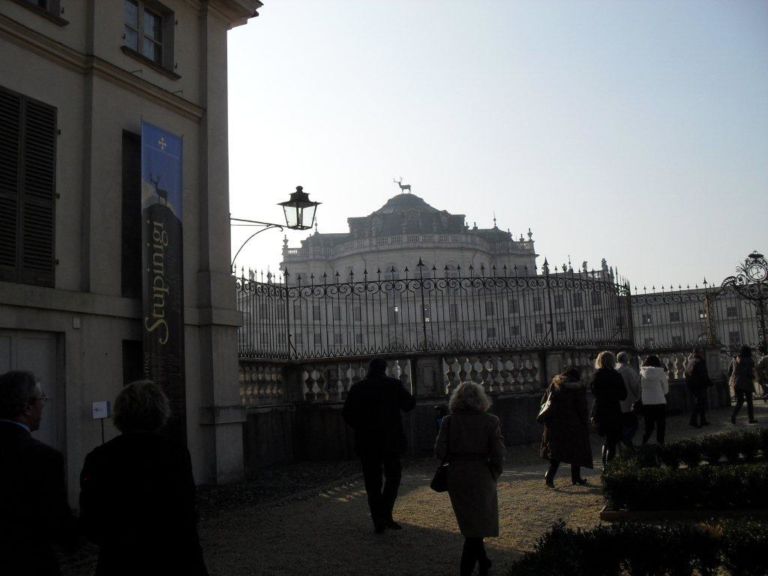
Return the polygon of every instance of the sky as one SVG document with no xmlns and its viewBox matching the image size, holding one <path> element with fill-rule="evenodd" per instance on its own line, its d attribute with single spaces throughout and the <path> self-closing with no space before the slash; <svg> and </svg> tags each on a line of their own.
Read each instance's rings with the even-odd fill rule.
<svg viewBox="0 0 768 576">
<path fill-rule="evenodd" d="M 637 288 L 720 283 L 754 250 L 768 252 L 768 1 L 606 0 L 265 0 L 258 17 L 228 33 L 230 205 L 231 216 L 278 223 L 283 219 L 280 203 L 300 184 L 315 202 L 320 233 L 347 233 L 347 218 L 371 214 L 400 191 L 393 179 L 401 179 L 432 207 L 465 216 L 469 226 L 509 228 L 515 238 L 531 229 L 539 263 L 598 266 L 603 257 Z M 252 239 L 237 258 L 238 267 L 278 271 L 284 233 L 270 229 Z M 254 229 L 232 228 L 233 254 Z M 297 247 L 310 232 L 286 231 L 290 247 Z"/>
</svg>

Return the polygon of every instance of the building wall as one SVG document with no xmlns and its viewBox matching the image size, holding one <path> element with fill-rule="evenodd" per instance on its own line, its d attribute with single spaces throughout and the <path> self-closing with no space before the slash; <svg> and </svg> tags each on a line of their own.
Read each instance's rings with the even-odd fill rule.
<svg viewBox="0 0 768 576">
<path fill-rule="evenodd" d="M 229 237 L 227 159 L 226 34 L 230 27 L 245 23 L 261 4 L 255 0 L 218 0 L 207 2 L 164 0 L 163 5 L 174 12 L 174 69 L 165 73 L 123 52 L 123 1 L 61 0 L 63 12 L 50 19 L 17 1 L 0 3 L 0 86 L 56 108 L 59 134 L 56 141 L 55 281 L 54 288 L 0 281 L 0 345 L 0 368 L 23 368 L 50 375 L 43 384 L 52 398 L 44 416 L 59 425 L 41 430 L 39 436 L 65 452 L 70 493 L 74 502 L 84 455 L 102 441 L 101 423 L 90 418 L 92 401 L 114 399 L 124 382 L 124 341 L 141 341 L 141 301 L 122 296 L 121 261 L 124 249 L 122 234 L 122 132 L 139 133 L 142 119 L 184 137 L 184 274 L 187 434 L 197 482 L 221 482 L 242 477 L 242 413 L 238 400 L 235 292 L 228 265 L 230 248 Z M 106 440 L 117 434 L 109 419 L 103 423 Z M 38 340 L 37 354 L 16 354 L 14 350 L 33 347 Z"/>
</svg>

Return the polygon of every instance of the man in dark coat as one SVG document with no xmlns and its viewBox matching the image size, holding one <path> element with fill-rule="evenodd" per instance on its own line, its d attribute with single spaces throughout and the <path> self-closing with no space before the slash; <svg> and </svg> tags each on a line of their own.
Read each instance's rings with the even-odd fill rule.
<svg viewBox="0 0 768 576">
<path fill-rule="evenodd" d="M 708 406 L 707 395 L 707 389 L 713 384 L 709 377 L 702 351 L 697 349 L 693 351 L 686 364 L 685 369 L 685 378 L 688 389 L 691 394 L 693 402 L 693 408 L 689 424 L 694 427 L 699 427 L 710 424 L 706 418 L 706 411 Z"/>
<path fill-rule="evenodd" d="M 0 575 L 48 576 L 60 574 L 53 543 L 73 546 L 76 541 L 75 524 L 67 501 L 63 455 L 59 452 L 31 437 L 31 433 L 39 428 L 46 398 L 32 373 L 21 371 L 11 371 L 0 376 Z"/>
<path fill-rule="evenodd" d="M 392 513 L 401 479 L 401 467 L 400 456 L 405 451 L 406 441 L 401 418 L 401 411 L 406 412 L 414 408 L 415 400 L 400 380 L 386 376 L 386 360 L 375 359 L 370 362 L 367 378 L 353 385 L 348 394 L 343 410 L 343 416 L 348 425 L 355 431 L 355 449 L 361 461 L 370 511 L 376 533 L 381 533 L 386 529 L 401 529 L 400 525 L 392 519 Z"/>
</svg>

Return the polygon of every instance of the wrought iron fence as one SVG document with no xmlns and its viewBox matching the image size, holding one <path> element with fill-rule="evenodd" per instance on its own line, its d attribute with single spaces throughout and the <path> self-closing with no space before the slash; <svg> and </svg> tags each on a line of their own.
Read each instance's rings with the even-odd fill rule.
<svg viewBox="0 0 768 576">
<path fill-rule="evenodd" d="M 373 278 L 366 273 L 361 280 L 342 280 L 340 275 L 291 279 L 287 276 L 282 283 L 261 282 L 244 278 L 238 278 L 238 304 L 243 324 L 239 332 L 239 351 L 242 358 L 294 359 L 348 357 L 419 352 L 457 352 L 562 348 L 584 346 L 620 347 L 632 344 L 632 319 L 629 286 L 615 282 L 610 274 L 603 272 L 571 272 L 539 275 L 476 275 L 462 276 L 459 270 L 448 276 L 438 277 L 436 268 L 429 270 L 419 263 L 415 277 L 408 270 L 379 273 Z"/>
<path fill-rule="evenodd" d="M 711 346 L 725 348 L 733 352 L 743 345 L 757 346 L 759 338 L 757 316 L 755 306 L 750 302 L 741 298 L 732 288 L 727 287 L 720 289 L 711 288 L 701 289 L 684 289 L 654 293 L 633 294 L 632 303 L 635 344 L 640 352 L 689 349 L 694 346 Z"/>
</svg>

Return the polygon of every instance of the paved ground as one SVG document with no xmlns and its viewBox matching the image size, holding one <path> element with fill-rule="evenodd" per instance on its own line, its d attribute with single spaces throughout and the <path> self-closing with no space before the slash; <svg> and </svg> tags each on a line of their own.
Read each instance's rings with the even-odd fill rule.
<svg viewBox="0 0 768 576">
<path fill-rule="evenodd" d="M 462 541 L 446 494 L 436 494 L 427 487 L 437 461 L 426 458 L 406 461 L 400 495 L 394 517 L 405 527 L 402 531 L 375 535 L 368 517 L 363 481 L 354 462 L 292 465 L 276 468 L 264 473 L 260 479 L 245 486 L 202 488 L 200 533 L 211 576 L 280 576 L 308 574 L 315 576 L 376 575 L 436 576 L 457 574 Z M 557 520 L 563 518 L 569 526 L 588 528 L 597 525 L 603 501 L 599 486 L 599 469 L 586 471 L 590 486 L 572 487 L 567 465 L 556 479 L 556 490 L 546 489 L 543 480 L 546 463 L 538 458 L 536 445 L 510 448 L 505 469 L 499 483 L 501 537 L 487 540 L 488 553 L 494 562 L 494 574 L 503 574 L 514 560 L 531 549 L 538 538 Z M 711 412 L 712 425 L 701 429 L 689 428 L 686 415 L 668 419 L 668 440 L 748 427 L 745 412 L 735 427 L 728 421 L 728 409 Z M 65 576 L 89 575 L 93 564 L 93 548 L 88 548 L 66 565 Z M 761 425 L 768 425 L 768 405 L 761 401 L 755 409 Z M 594 438 L 593 454 L 599 454 L 599 438 Z"/>
</svg>

